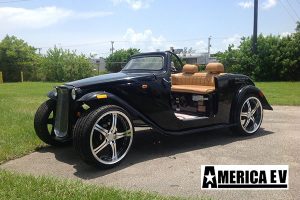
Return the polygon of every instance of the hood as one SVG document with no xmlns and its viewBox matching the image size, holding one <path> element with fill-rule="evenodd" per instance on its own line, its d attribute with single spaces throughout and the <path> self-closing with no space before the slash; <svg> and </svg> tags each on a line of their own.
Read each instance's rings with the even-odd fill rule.
<svg viewBox="0 0 300 200">
<path fill-rule="evenodd" d="M 71 82 L 65 83 L 65 85 L 70 85 L 78 88 L 95 85 L 97 84 L 110 83 L 118 81 L 127 80 L 129 81 L 134 78 L 148 76 L 151 74 L 147 73 L 129 73 L 117 72 L 119 73 L 114 73 L 96 76 L 79 80 Z"/>
</svg>

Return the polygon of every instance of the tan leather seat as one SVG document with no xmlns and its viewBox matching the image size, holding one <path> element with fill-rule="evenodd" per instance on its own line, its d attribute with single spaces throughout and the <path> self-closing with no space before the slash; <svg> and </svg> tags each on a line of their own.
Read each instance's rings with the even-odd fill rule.
<svg viewBox="0 0 300 200">
<path fill-rule="evenodd" d="M 215 89 L 215 87 L 211 86 L 207 86 L 191 85 L 175 85 L 173 86 L 172 87 L 172 91 L 175 92 L 191 93 L 196 94 L 206 94 L 214 91 Z"/>
<path fill-rule="evenodd" d="M 205 70 L 206 71 L 209 73 L 213 74 L 217 74 L 224 73 L 224 65 L 221 63 L 208 63 Z"/>
<path fill-rule="evenodd" d="M 172 80 L 172 86 L 171 91 L 174 92 L 182 92 L 200 94 L 206 94 L 215 91 L 215 89 L 214 76 L 218 75 L 220 73 L 224 72 L 224 66 L 220 63 L 209 63 L 206 67 L 206 72 L 199 73 L 198 71 L 198 67 L 195 65 L 184 65 L 183 69 L 183 73 L 176 74 L 172 74 L 171 78 Z"/>
</svg>

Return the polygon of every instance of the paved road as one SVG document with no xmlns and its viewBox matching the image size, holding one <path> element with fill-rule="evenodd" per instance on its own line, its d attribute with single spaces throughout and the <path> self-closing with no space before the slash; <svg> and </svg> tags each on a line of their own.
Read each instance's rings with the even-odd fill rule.
<svg viewBox="0 0 300 200">
<path fill-rule="evenodd" d="M 174 195 L 196 197 L 212 197 L 218 199 L 300 199 L 300 158 L 299 154 L 300 150 L 300 107 L 283 107 L 275 106 L 273 112 L 266 110 L 262 127 L 258 134 L 252 137 L 236 137 L 231 135 L 229 130 L 220 130 L 203 134 L 185 136 L 183 137 L 171 137 L 163 136 L 151 131 L 140 131 L 135 136 L 133 147 L 127 158 L 119 167 L 106 171 L 100 171 L 84 164 L 76 154 L 71 147 L 63 148 L 57 148 L 49 147 L 33 153 L 22 158 L 10 161 L 0 166 L 0 168 L 3 168 L 36 175 L 49 175 L 74 179 L 79 179 L 91 183 L 112 186 L 126 189 L 150 191 L 168 195 Z M 240 191 L 204 191 L 200 189 L 200 164 L 288 164 L 290 169 L 290 189 L 287 191 L 252 191 L 248 190 Z"/>
</svg>

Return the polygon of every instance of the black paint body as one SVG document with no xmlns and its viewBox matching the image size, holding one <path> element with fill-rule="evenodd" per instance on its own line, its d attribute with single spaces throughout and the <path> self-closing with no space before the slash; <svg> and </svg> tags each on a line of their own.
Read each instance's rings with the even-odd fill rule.
<svg viewBox="0 0 300 200">
<path fill-rule="evenodd" d="M 162 56 L 164 59 L 164 66 L 162 70 L 158 71 L 143 71 L 139 70 L 133 71 L 122 71 L 118 73 L 107 74 L 67 83 L 59 87 L 76 88 L 77 94 L 76 100 L 71 103 L 70 116 L 74 117 L 74 113 L 78 111 L 80 106 L 84 103 L 89 105 L 98 106 L 105 104 L 116 104 L 127 110 L 136 119 L 141 120 L 161 133 L 170 134 L 184 134 L 231 126 L 234 125 L 232 119 L 237 106 L 242 97 L 248 93 L 255 93 L 261 100 L 264 109 L 272 109 L 262 93 L 247 76 L 236 74 L 226 74 L 215 77 L 216 90 L 214 93 L 213 109 L 214 115 L 204 119 L 197 119 L 184 121 L 177 118 L 174 113 L 171 103 L 171 68 L 170 70 L 172 53 L 168 52 L 157 52 L 135 55 L 140 57 L 147 56 Z M 108 95 L 108 99 L 97 99 L 95 95 L 104 93 Z M 49 97 L 55 99 L 52 93 L 49 93 Z M 146 89 L 141 85 L 148 85 Z M 75 120 L 70 120 L 71 123 Z"/>
</svg>

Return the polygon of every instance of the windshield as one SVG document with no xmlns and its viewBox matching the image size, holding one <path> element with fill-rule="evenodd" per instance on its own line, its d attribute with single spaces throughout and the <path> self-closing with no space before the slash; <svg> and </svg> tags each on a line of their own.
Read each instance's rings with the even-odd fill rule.
<svg viewBox="0 0 300 200">
<path fill-rule="evenodd" d="M 159 56 L 150 56 L 148 57 L 140 57 L 132 58 L 126 65 L 123 70 L 160 70 L 162 69 L 164 64 L 163 59 L 163 57 Z"/>
</svg>

